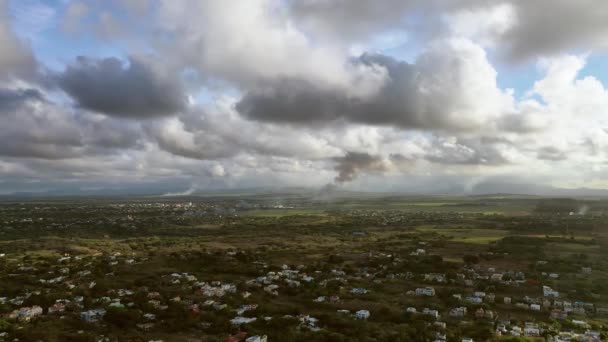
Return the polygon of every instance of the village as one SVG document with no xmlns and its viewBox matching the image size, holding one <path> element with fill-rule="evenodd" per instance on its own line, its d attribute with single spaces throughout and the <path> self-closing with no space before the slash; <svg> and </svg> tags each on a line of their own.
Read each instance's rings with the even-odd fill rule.
<svg viewBox="0 0 608 342">
<path fill-rule="evenodd" d="M 232 341 L 339 340 L 354 330 L 369 340 L 480 341 L 516 338 L 550 341 L 603 341 L 607 332 L 608 305 L 604 294 L 573 287 L 572 282 L 603 278 L 602 262 L 576 254 L 567 259 L 536 252 L 543 259 L 511 255 L 507 238 L 488 245 L 475 244 L 455 251 L 452 244 L 464 247 L 435 232 L 390 227 L 368 228 L 361 223 L 355 228 L 327 230 L 326 234 L 340 241 L 339 247 L 329 248 L 313 245 L 326 237 L 311 227 L 311 216 L 303 215 L 291 219 L 289 233 L 302 229 L 293 245 L 273 246 L 271 229 L 260 230 L 256 238 L 260 245 L 247 247 L 255 227 L 230 228 L 223 239 L 216 238 L 221 229 L 211 229 L 211 235 L 196 241 L 188 231 L 188 238 L 135 237 L 118 241 L 111 239 L 69 241 L 69 248 L 53 238 L 32 241 L 29 247 L 41 250 L 23 253 L 25 246 L 3 244 L 0 256 L 0 341 L 31 340 L 43 331 L 58 340 L 111 341 L 127 338 L 136 341 L 189 341 Z M 423 221 L 430 213 L 391 213 L 381 218 L 400 217 L 393 225 Z M 478 215 L 446 213 L 434 216 L 433 224 L 442 227 L 436 220 L 476 220 Z M 251 222 L 252 217 L 222 216 L 204 217 L 208 222 Z M 378 211 L 341 213 L 339 218 L 363 216 L 372 221 Z M 564 242 L 570 239 L 547 236 L 543 240 Z M 134 210 L 126 214 L 136 218 L 140 213 Z M 290 216 L 277 219 L 285 223 Z"/>
</svg>

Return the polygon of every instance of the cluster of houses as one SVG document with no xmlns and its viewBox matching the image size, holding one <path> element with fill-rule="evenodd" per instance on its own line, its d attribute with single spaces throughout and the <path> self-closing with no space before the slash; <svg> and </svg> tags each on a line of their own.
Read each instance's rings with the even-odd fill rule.
<svg viewBox="0 0 608 342">
<path fill-rule="evenodd" d="M 260 317 L 258 305 L 251 300 L 252 292 L 270 298 L 281 295 L 286 289 L 306 292 L 310 285 L 322 290 L 331 282 L 339 283 L 339 288 L 309 298 L 318 307 L 333 305 L 339 315 L 347 315 L 361 324 L 374 314 L 364 306 L 353 312 L 340 308 L 350 298 L 364 298 L 384 282 L 411 281 L 419 286 L 405 292 L 413 301 L 430 303 L 405 308 L 405 312 L 432 318 L 432 325 L 437 331 L 437 341 L 445 341 L 445 329 L 450 322 L 472 319 L 494 322 L 496 336 L 520 336 L 533 337 L 545 335 L 547 325 L 537 322 L 528 322 L 518 325 L 500 319 L 499 312 L 507 307 L 547 313 L 546 318 L 553 320 L 569 320 L 580 328 L 578 332 L 561 332 L 554 334 L 552 342 L 566 341 L 571 335 L 591 341 L 598 334 L 584 321 L 571 318 L 599 312 L 593 303 L 565 300 L 560 292 L 547 285 L 538 285 L 539 297 L 520 297 L 504 296 L 501 301 L 493 292 L 474 290 L 481 280 L 494 285 L 520 286 L 526 283 L 527 275 L 519 271 L 497 271 L 494 267 L 464 266 L 460 272 L 449 277 L 442 273 L 391 273 L 388 266 L 404 261 L 388 253 L 369 253 L 370 259 L 386 260 L 386 264 L 375 268 L 362 267 L 350 273 L 338 268 L 322 271 L 312 271 L 304 265 L 294 267 L 286 265 L 273 268 L 259 261 L 260 276 L 244 281 L 201 281 L 193 274 L 176 272 L 164 275 L 159 279 L 162 284 L 184 292 L 176 296 L 146 287 L 111 289 L 98 296 L 86 296 L 98 287 L 93 269 L 101 264 L 110 270 L 104 277 L 115 277 L 118 267 L 128 268 L 146 262 L 145 258 L 116 253 L 109 256 L 88 258 L 63 256 L 46 272 L 38 272 L 35 267 L 21 264 L 13 268 L 13 276 L 19 277 L 25 274 L 37 274 L 36 284 L 47 290 L 59 289 L 73 295 L 57 301 L 47 308 L 22 305 L 33 295 L 40 295 L 41 291 L 26 293 L 12 298 L 0 297 L 0 304 L 9 303 L 14 309 L 5 316 L 11 320 L 26 323 L 45 314 L 59 316 L 75 312 L 83 321 L 93 324 L 102 321 L 111 308 L 140 310 L 142 319 L 135 326 L 142 331 L 152 331 L 155 327 L 159 313 L 169 308 L 170 303 L 179 303 L 194 315 L 204 310 L 231 312 L 229 323 L 236 328 L 261 320 L 270 321 L 272 317 Z M 301 328 L 316 331 L 321 330 L 319 319 L 307 314 L 295 316 L 284 315 L 298 321 Z M 431 303 L 440 301 L 446 293 L 459 302 L 445 310 L 439 310 Z M 422 258 L 429 255 L 425 249 L 419 248 L 409 254 Z M 250 336 L 246 341 L 266 341 L 266 336 Z M 560 279 L 558 273 L 547 273 L 546 278 L 550 280 Z M 145 305 L 136 302 L 134 298 L 144 293 Z M 453 293 L 455 287 L 462 289 L 461 293 Z M 229 251 L 227 255 L 234 256 L 235 252 Z M 347 286 L 351 282 L 357 286 Z M 590 269 L 582 272 L 590 273 Z"/>
<path fill-rule="evenodd" d="M 16 319 L 22 322 L 28 322 L 33 319 L 43 314 L 43 309 L 39 306 L 33 306 L 31 307 L 23 307 L 19 309 L 12 311 L 8 316 L 9 319 Z"/>
<path fill-rule="evenodd" d="M 158 312 L 169 309 L 169 302 L 180 303 L 192 313 L 198 313 L 203 306 L 218 310 L 229 310 L 228 305 L 219 301 L 223 296 L 232 295 L 246 299 L 252 294 L 246 291 L 237 291 L 236 284 L 217 281 L 208 282 L 198 281 L 196 276 L 186 273 L 173 273 L 161 277 L 161 282 L 167 286 L 175 286 L 181 289 L 192 289 L 183 295 L 193 299 L 182 299 L 182 296 L 175 296 L 170 299 L 161 292 L 151 290 L 147 287 L 108 289 L 105 295 L 95 297 L 88 295 L 96 286 L 92 269 L 100 264 L 113 268 L 123 264 L 127 268 L 142 262 L 146 262 L 146 258 L 125 257 L 119 253 L 104 257 L 93 256 L 88 258 L 65 256 L 58 258 L 54 266 L 42 273 L 32 266 L 14 265 L 12 273 L 7 276 L 33 278 L 32 273 L 51 274 L 63 274 L 58 277 L 54 276 L 38 279 L 41 289 L 11 298 L 7 297 L 0 297 L 0 303 L 18 307 L 4 316 L 11 321 L 26 323 L 42 316 L 58 316 L 71 315 L 79 317 L 82 321 L 92 324 L 103 321 L 109 309 L 139 310 L 143 321 L 137 323 L 136 327 L 143 331 L 149 331 L 155 327 L 157 313 L 144 311 L 151 307 Z M 58 300 L 46 309 L 37 305 L 29 306 L 22 305 L 33 296 L 49 295 L 54 292 L 67 294 L 72 292 L 72 296 Z M 251 323 L 255 318 L 238 317 L 257 308 L 257 304 L 247 303 L 233 309 L 237 316 L 231 321 L 236 324 Z M 255 336 L 247 339 L 253 341 L 265 341 L 265 336 Z M 104 275 L 108 277 L 115 277 L 115 271 Z M 135 296 L 146 299 L 148 301 L 135 300 Z"/>
<path fill-rule="evenodd" d="M 511 325 L 511 321 L 498 321 L 499 315 L 497 311 L 487 308 L 497 305 L 504 311 L 510 304 L 515 309 L 522 309 L 547 313 L 548 320 L 567 320 L 570 313 L 578 317 L 589 315 L 608 313 L 608 309 L 598 308 L 592 303 L 581 301 L 571 301 L 562 299 L 560 292 L 547 285 L 539 285 L 542 294 L 537 297 L 525 296 L 514 298 L 510 296 L 503 296 L 499 304 L 496 304 L 497 296 L 493 293 L 486 293 L 482 291 L 474 291 L 468 295 L 455 293 L 451 295 L 465 305 L 451 308 L 446 314 L 453 319 L 465 319 L 470 316 L 496 323 L 496 336 L 518 336 L 533 337 L 546 336 L 545 327 L 550 327 L 550 323 L 542 322 L 526 322 L 523 326 Z M 434 273 L 427 273 L 420 276 L 410 273 L 406 274 L 406 278 L 439 285 L 443 288 L 454 290 L 449 284 L 459 284 L 468 287 L 473 287 L 481 281 L 491 284 L 498 283 L 502 285 L 518 287 L 523 286 L 529 288 L 531 283 L 524 272 L 518 271 L 498 271 L 493 267 L 483 268 L 477 265 L 465 265 L 462 273 L 456 273 L 456 279 L 448 279 L 444 274 Z M 588 330 L 589 326 L 584 320 L 571 319 L 568 321 L 582 329 L 587 329 L 584 333 L 566 332 L 559 332 L 549 341 L 599 341 L 600 332 Z M 434 286 L 423 286 L 407 292 L 408 295 L 414 295 L 420 297 L 435 297 L 437 293 Z M 415 307 L 407 307 L 406 312 L 414 314 L 426 314 L 435 318 L 437 323 L 441 325 L 446 323 L 438 321 L 442 314 L 428 307 L 418 311 Z M 552 272 L 540 273 L 542 279 L 554 282 L 560 278 L 559 273 Z M 409 255 L 418 256 L 427 254 L 427 252 L 417 249 Z M 592 273 L 591 267 L 582 267 L 581 274 L 588 274 Z M 438 336 L 437 341 L 445 340 Z"/>
</svg>

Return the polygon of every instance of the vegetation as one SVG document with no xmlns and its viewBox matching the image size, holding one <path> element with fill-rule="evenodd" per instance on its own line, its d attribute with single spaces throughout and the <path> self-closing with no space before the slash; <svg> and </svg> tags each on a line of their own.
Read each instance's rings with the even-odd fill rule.
<svg viewBox="0 0 608 342">
<path fill-rule="evenodd" d="M 301 196 L 232 196 L 215 197 L 58 200 L 1 203 L 0 211 L 0 339 L 31 341 L 123 341 L 212 341 L 225 340 L 230 334 L 267 335 L 270 341 L 428 341 L 443 337 L 451 341 L 467 336 L 477 341 L 517 341 L 524 337 L 497 337 L 498 325 L 525 327 L 526 322 L 539 325 L 541 338 L 567 331 L 582 334 L 591 329 L 605 336 L 608 320 L 601 309 L 608 306 L 608 269 L 605 203 L 601 201 L 548 200 L 491 197 L 451 198 L 392 197 L 340 198 L 329 201 Z M 560 291 L 559 300 L 582 304 L 565 319 L 551 318 L 551 311 L 558 308 L 554 298 L 545 306 L 542 285 Z M 41 307 L 44 312 L 29 319 L 18 313 L 19 308 Z M 100 308 L 106 311 L 97 320 L 87 321 L 82 313 Z M 433 286 L 433 296 L 416 296 L 414 290 Z M 450 310 L 465 306 L 468 312 L 462 317 L 451 316 Z M 257 320 L 235 325 L 231 320 L 240 316 Z M 368 309 L 371 317 L 357 320 L 355 312 Z M 582 203 L 586 206 L 585 216 L 569 209 Z M 421 313 L 422 309 L 437 310 L 439 317 Z M 542 308 L 536 312 L 529 307 L 538 301 Z M 587 322 L 585 327 L 572 320 Z"/>
</svg>

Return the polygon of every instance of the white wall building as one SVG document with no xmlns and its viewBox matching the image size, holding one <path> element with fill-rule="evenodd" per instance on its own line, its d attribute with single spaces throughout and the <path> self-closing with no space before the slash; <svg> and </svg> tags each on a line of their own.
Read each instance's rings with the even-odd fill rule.
<svg viewBox="0 0 608 342">
<path fill-rule="evenodd" d="M 423 288 L 417 288 L 415 292 L 417 296 L 435 296 L 435 291 L 433 287 L 425 287 Z"/>
<path fill-rule="evenodd" d="M 358 319 L 368 319 L 370 316 L 370 312 L 367 310 L 360 310 L 355 313 L 355 317 Z"/>
</svg>

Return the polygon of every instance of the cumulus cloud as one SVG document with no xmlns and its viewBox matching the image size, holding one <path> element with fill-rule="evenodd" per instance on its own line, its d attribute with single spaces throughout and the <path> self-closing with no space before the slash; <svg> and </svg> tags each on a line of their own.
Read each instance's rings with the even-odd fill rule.
<svg viewBox="0 0 608 342">
<path fill-rule="evenodd" d="M 516 9 L 513 4 L 506 2 L 498 2 L 500 3 L 477 7 L 467 7 L 461 8 L 453 12 L 448 15 L 444 15 L 444 19 L 451 34 L 462 37 L 467 37 L 480 43 L 481 45 L 491 47 L 497 47 L 497 42 L 510 30 L 516 25 L 518 19 Z"/>
<path fill-rule="evenodd" d="M 218 104 L 217 108 L 205 110 L 199 107 L 194 107 L 178 116 L 162 121 L 152 122 L 145 125 L 149 134 L 158 144 L 161 149 L 184 157 L 203 160 L 214 159 L 223 159 L 245 154 L 298 157 L 304 159 L 317 159 L 324 158 L 333 153 L 339 153 L 340 149 L 329 145 L 330 137 L 310 131 L 284 127 L 280 125 L 261 124 L 256 122 L 245 120 L 234 110 L 234 100 L 225 100 Z"/>
<path fill-rule="evenodd" d="M 77 126 L 72 123 L 62 112 L 61 108 L 50 105 L 42 96 L 38 90 L 32 89 L 4 89 L 0 93 L 4 94 L 0 98 L 3 103 L 0 107 L 0 114 L 3 124 L 0 128 L 0 155 L 15 157 L 29 157 L 55 159 L 77 156 L 81 137 Z"/>
<path fill-rule="evenodd" d="M 232 157 L 239 153 L 239 147 L 231 144 L 227 141 L 223 139 L 221 135 L 214 134 L 211 130 L 207 131 L 203 131 L 203 134 L 198 134 L 199 131 L 188 131 L 181 120 L 174 118 L 162 123 L 150 125 L 148 130 L 158 144 L 160 148 L 171 153 L 188 158 L 205 160 L 206 159 L 215 159 Z"/>
<path fill-rule="evenodd" d="M 518 183 L 518 177 L 546 184 L 604 186 L 608 148 L 608 94 L 604 80 L 585 64 L 588 58 L 606 49 L 605 6 L 585 1 L 540 1 L 506 0 L 498 2 L 471 0 L 377 0 L 373 1 L 319 0 L 154 1 L 140 0 L 82 2 L 75 0 L 57 8 L 64 20 L 56 30 L 42 24 L 31 30 L 23 25 L 32 19 L 9 17 L 6 0 L 0 0 L 0 165 L 0 184 L 11 183 L 10 190 L 40 180 L 51 186 L 120 187 L 122 181 L 141 188 L 157 181 L 168 193 L 190 188 L 292 185 L 318 186 L 332 182 L 363 190 L 371 187 L 392 190 L 398 185 L 412 191 L 438 191 L 496 189 L 500 187 L 477 186 L 487 181 Z M 53 40 L 70 42 L 74 31 L 92 39 L 96 48 L 43 50 Z M 533 68 L 536 62 L 538 79 L 522 81 L 518 70 Z M 32 77 L 38 70 L 49 70 L 50 80 Z M 131 58 L 101 57 L 97 51 Z M 503 85 L 516 83 L 517 90 L 505 89 Z M 73 61 L 74 53 L 90 54 Z M 518 62 L 523 69 L 512 68 Z"/>
<path fill-rule="evenodd" d="M 587 50 L 591 49 L 604 50 L 608 49 L 608 24 L 606 20 L 608 12 L 608 3 L 591 0 L 569 1 L 570 0 L 539 1 L 513 0 L 512 3 L 515 7 L 517 23 L 504 33 L 503 43 L 510 57 L 519 60 L 536 56 L 560 54 L 564 49 L 580 49 Z"/>
<path fill-rule="evenodd" d="M 159 117 L 173 114 L 185 108 L 186 104 L 186 95 L 177 75 L 167 70 L 163 70 L 159 63 L 136 57 L 130 57 L 127 65 L 117 58 L 98 59 L 83 57 L 78 57 L 75 63 L 68 66 L 61 74 L 57 75 L 57 81 L 60 87 L 66 92 L 83 108 L 105 114 L 110 116 L 142 119 Z"/>
<path fill-rule="evenodd" d="M 252 90 L 246 94 L 236 108 L 247 117 L 258 120 L 305 124 L 342 120 L 375 125 L 390 125 L 407 128 L 460 130 L 475 130 L 512 110 L 512 95 L 497 88 L 496 72 L 487 59 L 484 50 L 466 39 L 436 41 L 412 64 L 379 54 L 365 54 L 352 62 L 359 64 L 386 70 L 388 79 L 377 93 L 366 98 L 357 98 L 336 90 L 327 90 L 313 83 L 300 79 L 280 79 L 267 86 Z"/>
<path fill-rule="evenodd" d="M 418 33 L 438 34 L 447 29 L 458 35 L 473 38 L 481 44 L 495 48 L 512 61 L 520 61 L 540 56 L 553 56 L 567 49 L 604 50 L 608 49 L 608 25 L 605 19 L 608 12 L 608 5 L 594 0 L 572 1 L 567 0 L 545 1 L 509 0 L 494 2 L 474 0 L 437 0 L 419 1 L 415 0 L 401 1 L 390 0 L 368 1 L 359 1 L 355 4 L 349 1 L 337 0 L 325 1 L 306 0 L 289 2 L 289 9 L 299 23 L 308 31 L 322 37 L 327 36 L 350 41 L 364 38 L 396 28 L 407 28 Z M 417 15 L 424 16 L 424 22 L 415 19 Z"/>
<path fill-rule="evenodd" d="M 140 134 L 137 125 L 120 123 L 112 119 L 90 116 L 61 106 L 47 99 L 41 90 L 36 88 L 14 89 L 0 89 L 0 117 L 3 123 L 0 127 L 0 155 L 9 157 L 20 158 L 61 159 L 83 157 L 89 155 L 103 155 L 115 150 L 134 148 L 139 144 L 139 138 Z"/>
<path fill-rule="evenodd" d="M 319 44 L 297 26 L 295 22 L 281 6 L 280 2 L 269 0 L 238 0 L 230 2 L 216 1 L 199 1 L 191 3 L 164 0 L 160 2 L 160 17 L 162 29 L 172 36 L 181 37 L 161 45 L 164 50 L 171 51 L 169 59 L 179 64 L 186 64 L 199 71 L 203 78 L 212 79 L 220 78 L 244 89 L 254 86 L 259 83 L 284 78 L 304 79 L 313 83 L 352 92 L 358 95 L 362 93 L 373 92 L 380 84 L 377 69 L 363 67 L 351 69 L 345 60 L 348 56 L 348 49 L 328 44 Z"/>
<path fill-rule="evenodd" d="M 408 11 L 417 9 L 422 6 L 428 6 L 429 2 L 418 0 L 362 0 L 354 2 L 345 0 L 328 1 L 306 0 L 301 1 L 293 0 L 288 2 L 290 12 L 299 24 L 303 26 L 306 31 L 313 32 L 318 35 L 327 36 L 335 40 L 361 41 L 385 30 L 389 27 L 406 27 Z"/>
</svg>

